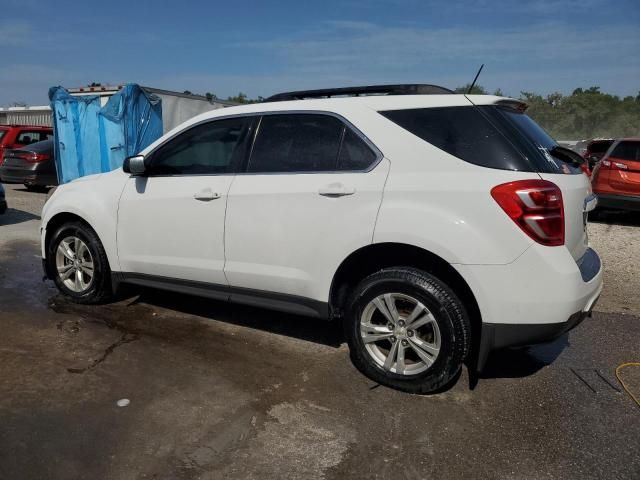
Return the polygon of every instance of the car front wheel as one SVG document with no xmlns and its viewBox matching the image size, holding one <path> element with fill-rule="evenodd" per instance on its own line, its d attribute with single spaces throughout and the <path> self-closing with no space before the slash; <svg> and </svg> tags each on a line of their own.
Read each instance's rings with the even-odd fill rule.
<svg viewBox="0 0 640 480">
<path fill-rule="evenodd" d="M 47 249 L 47 265 L 48 271 L 60 291 L 75 302 L 89 304 L 101 303 L 109 299 L 112 293 L 109 264 L 103 247 L 95 232 L 82 222 L 70 222 L 58 228 L 52 236 Z"/>
<path fill-rule="evenodd" d="M 371 275 L 359 283 L 350 299 L 345 320 L 345 330 L 353 363 L 363 373 L 380 384 L 411 393 L 430 393 L 441 389 L 451 383 L 459 373 L 470 346 L 470 321 L 463 304 L 447 285 L 432 275 L 417 269 L 400 267 L 385 269 Z"/>
</svg>

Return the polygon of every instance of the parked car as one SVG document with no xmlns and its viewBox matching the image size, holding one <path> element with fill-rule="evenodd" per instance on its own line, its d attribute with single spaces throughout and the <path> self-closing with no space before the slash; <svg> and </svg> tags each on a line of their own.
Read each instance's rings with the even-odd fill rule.
<svg viewBox="0 0 640 480">
<path fill-rule="evenodd" d="M 614 142 L 614 139 L 595 139 L 588 141 L 582 153 L 582 155 L 588 162 L 590 170 L 594 170 L 593 169 L 599 160 L 600 161 L 603 156 Z"/>
<path fill-rule="evenodd" d="M 35 126 L 13 125 L 0 125 L 0 166 L 3 162 L 4 154 L 5 149 L 15 149 L 30 145 L 30 144 L 42 141 L 53 137 L 53 130 L 51 127 Z"/>
<path fill-rule="evenodd" d="M 46 187 L 58 185 L 58 182 L 54 157 L 54 148 L 53 139 L 48 139 L 19 149 L 5 150 L 3 163 L 0 167 L 0 177 L 6 183 L 23 183 L 28 189 L 35 190 L 41 190 Z"/>
<path fill-rule="evenodd" d="M 126 161 L 121 170 L 81 178 L 57 188 L 42 212 L 42 257 L 46 275 L 73 301 L 88 304 L 109 301 L 121 283 L 149 286 L 343 322 L 354 366 L 376 382 L 410 392 L 433 392 L 453 382 L 464 361 L 473 369 L 481 369 L 492 349 L 548 341 L 575 327 L 592 309 L 603 287 L 600 259 L 587 243 L 586 216 L 596 203 L 586 176 L 564 156 L 556 143 L 523 112 L 527 105 L 517 100 L 481 95 L 457 95 L 441 86 L 399 85 L 282 93 L 260 103 L 212 111 L 191 119 Z"/>
<path fill-rule="evenodd" d="M 5 195 L 5 191 L 3 186 L 0 182 L 0 214 L 4 214 L 6 212 L 7 208 L 7 203 Z"/>
<path fill-rule="evenodd" d="M 627 138 L 615 141 L 595 168 L 592 179 L 593 190 L 598 195 L 598 204 L 600 208 L 640 211 L 640 138 Z"/>
</svg>

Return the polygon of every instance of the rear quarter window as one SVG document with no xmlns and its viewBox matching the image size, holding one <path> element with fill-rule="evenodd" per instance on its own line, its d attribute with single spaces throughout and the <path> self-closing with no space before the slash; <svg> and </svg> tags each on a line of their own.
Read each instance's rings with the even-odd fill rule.
<svg viewBox="0 0 640 480">
<path fill-rule="evenodd" d="M 532 171 L 532 165 L 514 146 L 510 141 L 477 107 L 451 107 L 380 111 L 382 115 L 417 136 L 436 147 L 466 162 L 485 167 L 496 169 L 520 171 Z"/>
</svg>

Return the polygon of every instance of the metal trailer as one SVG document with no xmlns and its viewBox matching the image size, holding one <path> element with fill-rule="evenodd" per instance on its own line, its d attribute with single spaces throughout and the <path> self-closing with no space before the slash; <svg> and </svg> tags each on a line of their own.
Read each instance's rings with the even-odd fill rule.
<svg viewBox="0 0 640 480">
<path fill-rule="evenodd" d="M 156 95 L 162 99 L 163 121 L 163 131 L 166 132 L 183 122 L 201 113 L 211 110 L 236 105 L 236 103 L 214 98 L 210 100 L 204 96 L 177 92 L 149 87 L 141 87 L 146 91 Z M 29 107 L 16 107 L 0 108 L 0 125 L 25 125 L 52 126 L 51 108 L 47 106 L 31 106 Z M 73 96 L 99 96 L 101 106 L 106 105 L 108 99 L 120 90 L 124 85 L 117 85 L 113 86 L 82 87 L 66 89 Z"/>
</svg>

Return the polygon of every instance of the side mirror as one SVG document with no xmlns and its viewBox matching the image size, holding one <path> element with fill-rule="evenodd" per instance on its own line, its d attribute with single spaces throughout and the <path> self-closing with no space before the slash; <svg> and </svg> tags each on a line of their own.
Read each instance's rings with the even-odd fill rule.
<svg viewBox="0 0 640 480">
<path fill-rule="evenodd" d="M 140 175 L 144 174 L 146 168 L 145 165 L 145 159 L 143 155 L 137 155 L 135 156 L 127 157 L 124 161 L 122 169 L 125 173 L 129 173 L 133 175 Z"/>
</svg>

